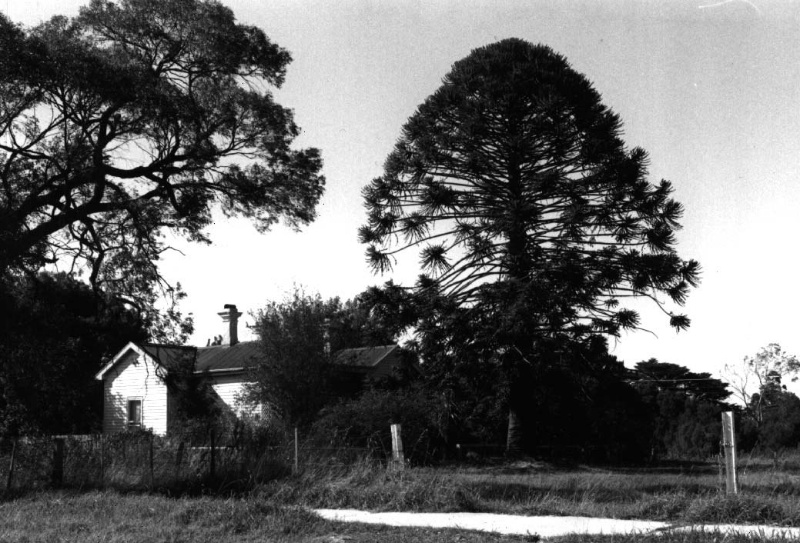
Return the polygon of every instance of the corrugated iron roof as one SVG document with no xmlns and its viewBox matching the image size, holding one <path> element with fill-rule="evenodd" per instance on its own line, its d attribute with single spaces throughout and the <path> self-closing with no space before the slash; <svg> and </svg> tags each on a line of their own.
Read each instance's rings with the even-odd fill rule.
<svg viewBox="0 0 800 543">
<path fill-rule="evenodd" d="M 190 346 L 160 345 L 161 344 L 144 344 L 140 346 L 146 353 L 161 364 L 164 368 L 169 369 L 174 367 L 182 361 L 189 357 L 193 363 L 197 348 Z"/>
<path fill-rule="evenodd" d="M 336 353 L 333 360 L 334 364 L 345 366 L 365 368 L 374 367 L 398 348 L 396 344 L 381 346 L 358 348 L 344 349 Z"/>
<path fill-rule="evenodd" d="M 199 372 L 208 370 L 212 372 L 223 371 L 237 371 L 256 365 L 261 354 L 258 341 L 239 342 L 233 346 L 223 345 L 198 348 L 189 346 L 162 345 L 156 344 L 145 344 L 141 346 L 144 351 L 168 370 L 184 360 L 186 356 L 196 357 L 195 370 Z M 387 345 L 371 347 L 344 349 L 336 353 L 333 360 L 334 364 L 356 368 L 371 368 L 376 366 L 396 349 L 398 345 Z"/>
<path fill-rule="evenodd" d="M 260 354 L 259 341 L 250 341 L 248 342 L 241 342 L 231 346 L 226 345 L 205 347 L 197 349 L 198 354 L 196 368 L 197 371 L 222 371 L 226 370 L 230 371 L 247 368 L 256 364 Z"/>
</svg>

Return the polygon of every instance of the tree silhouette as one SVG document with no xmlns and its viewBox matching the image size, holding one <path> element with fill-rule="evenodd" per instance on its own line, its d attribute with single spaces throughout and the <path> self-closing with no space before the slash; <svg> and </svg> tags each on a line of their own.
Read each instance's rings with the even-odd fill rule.
<svg viewBox="0 0 800 543">
<path fill-rule="evenodd" d="M 746 406 L 752 409 L 754 413 L 758 413 L 758 405 L 764 396 L 758 393 L 768 389 L 774 389 L 776 382 L 780 383 L 787 380 L 793 382 L 797 381 L 800 370 L 800 360 L 794 355 L 787 352 L 777 343 L 772 343 L 760 349 L 757 355 L 744 357 L 741 364 L 726 364 L 723 372 L 733 391 Z"/>
<path fill-rule="evenodd" d="M 209 0 L 94 0 L 75 18 L 56 17 L 32 29 L 20 29 L 0 13 L 0 273 L 20 269 L 36 270 L 47 263 L 66 261 L 89 270 L 93 285 L 122 295 L 132 304 L 161 280 L 156 263 L 167 247 L 162 233 L 166 230 L 193 241 L 208 241 L 205 229 L 213 220 L 213 210 L 250 219 L 262 230 L 281 218 L 294 227 L 310 222 L 324 186 L 318 150 L 293 150 L 290 145 L 299 132 L 290 111 L 274 101 L 270 90 L 281 85 L 291 56 L 255 27 L 237 24 L 230 9 Z"/>
<path fill-rule="evenodd" d="M 615 334 L 640 325 L 638 313 L 621 302 L 632 297 L 650 298 L 668 314 L 672 327 L 686 329 L 690 319 L 663 306 L 661 293 L 680 306 L 698 281 L 699 264 L 683 260 L 675 253 L 675 235 L 684 208 L 670 197 L 674 189 L 666 180 L 655 186 L 647 181 L 646 154 L 641 148 L 627 150 L 621 139 L 621 120 L 605 106 L 589 81 L 549 48 L 513 38 L 479 48 L 455 64 L 440 86 L 404 125 L 398 144 L 385 162 L 384 173 L 363 190 L 369 220 L 359 233 L 371 265 L 377 273 L 391 269 L 398 253 L 417 248 L 424 273 L 415 288 L 420 295 L 446 298 L 452 307 L 466 308 L 481 325 L 496 357 L 510 374 L 521 364 L 546 364 L 546 354 L 536 346 L 543 338 L 583 336 L 592 333 Z M 519 441 L 512 436 L 515 420 L 514 405 L 526 393 L 511 386 L 509 448 Z"/>
</svg>

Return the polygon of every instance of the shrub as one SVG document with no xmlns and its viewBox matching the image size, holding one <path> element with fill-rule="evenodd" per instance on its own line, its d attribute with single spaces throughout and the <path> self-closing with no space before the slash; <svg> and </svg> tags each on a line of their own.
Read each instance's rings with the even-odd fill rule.
<svg viewBox="0 0 800 543">
<path fill-rule="evenodd" d="M 375 456 L 386 457 L 391 455 L 392 448 L 390 424 L 402 424 L 402 439 L 406 460 L 416 464 L 428 463 L 439 457 L 443 450 L 443 443 L 438 404 L 422 387 L 412 386 L 407 388 L 394 390 L 368 389 L 354 400 L 344 401 L 323 410 L 321 417 L 313 424 L 311 439 L 317 443 L 337 447 L 367 447 Z"/>
</svg>

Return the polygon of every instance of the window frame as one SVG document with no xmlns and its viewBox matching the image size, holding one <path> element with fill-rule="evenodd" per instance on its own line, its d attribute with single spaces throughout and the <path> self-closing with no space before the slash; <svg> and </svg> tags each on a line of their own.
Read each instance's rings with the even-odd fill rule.
<svg viewBox="0 0 800 543">
<path fill-rule="evenodd" d="M 126 405 L 126 427 L 131 428 L 143 428 L 143 397 L 128 397 Z M 138 421 L 133 421 L 131 417 L 132 413 L 131 405 L 138 403 Z"/>
</svg>

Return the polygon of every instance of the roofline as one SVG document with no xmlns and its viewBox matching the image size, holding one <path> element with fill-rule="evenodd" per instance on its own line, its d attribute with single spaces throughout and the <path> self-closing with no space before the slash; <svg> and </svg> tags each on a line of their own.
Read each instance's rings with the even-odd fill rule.
<svg viewBox="0 0 800 543">
<path fill-rule="evenodd" d="M 207 372 L 212 374 L 229 373 L 234 373 L 243 372 L 248 368 L 240 367 L 235 368 L 227 368 L 213 369 L 195 370 L 194 373 L 197 374 L 202 374 Z"/>
<path fill-rule="evenodd" d="M 260 340 L 250 340 L 246 341 L 240 341 L 233 345 L 209 345 L 192 347 L 200 351 L 213 349 L 224 348 L 230 348 L 245 344 L 257 343 Z"/>
<path fill-rule="evenodd" d="M 377 366 L 381 362 L 391 353 L 396 349 L 400 347 L 396 344 L 391 344 L 383 345 L 362 347 L 341 349 L 338 353 L 342 353 L 346 351 L 364 351 L 372 349 L 380 349 L 387 348 L 386 352 L 379 358 L 373 363 L 369 366 L 355 366 L 344 363 L 338 363 L 337 365 L 345 367 L 350 367 L 369 368 Z"/>
<path fill-rule="evenodd" d="M 397 344 L 392 344 L 390 349 L 387 350 L 384 355 L 377 360 L 372 366 L 373 367 L 377 366 L 379 364 L 391 353 L 397 348 Z"/>
<path fill-rule="evenodd" d="M 113 368 L 122 358 L 126 354 L 131 350 L 133 350 L 141 356 L 146 356 L 154 360 L 150 355 L 139 346 L 133 342 L 129 342 L 113 357 L 111 361 L 106 364 L 94 377 L 95 380 L 103 380 L 105 374 Z M 160 365 L 158 360 L 154 361 Z"/>
<path fill-rule="evenodd" d="M 347 351 L 350 350 L 354 351 L 363 350 L 367 350 L 384 348 L 395 347 L 399 347 L 399 345 L 395 343 L 388 343 L 390 344 L 378 345 L 369 345 L 361 347 L 350 347 L 341 349 L 337 352 Z"/>
<path fill-rule="evenodd" d="M 102 380 L 105 376 L 122 358 L 126 354 L 131 350 L 133 350 L 142 356 L 146 356 L 159 365 L 163 367 L 160 361 L 148 353 L 141 347 L 133 342 L 129 342 L 94 376 L 94 380 Z M 363 351 L 371 349 L 376 349 L 387 348 L 386 352 L 372 364 L 369 366 L 353 366 L 346 364 L 337 364 L 344 367 L 364 369 L 375 367 L 400 346 L 395 343 L 391 344 L 343 349 L 339 351 L 340 353 L 346 351 Z M 234 368 L 229 368 L 198 370 L 193 371 L 196 374 L 201 374 L 207 372 L 211 374 L 231 374 L 244 372 L 249 368 L 243 367 L 238 367 Z M 199 351 L 220 346 L 201 347 L 174 345 L 169 345 L 154 343 L 144 343 L 144 347 L 156 347 L 177 348 L 185 350 L 192 350 Z M 240 342 L 243 343 L 252 343 L 250 342 Z"/>
<path fill-rule="evenodd" d="M 175 349 L 194 351 L 196 351 L 200 348 L 194 346 L 188 345 L 165 344 L 157 343 L 143 343 L 142 347 L 156 348 Z"/>
</svg>

